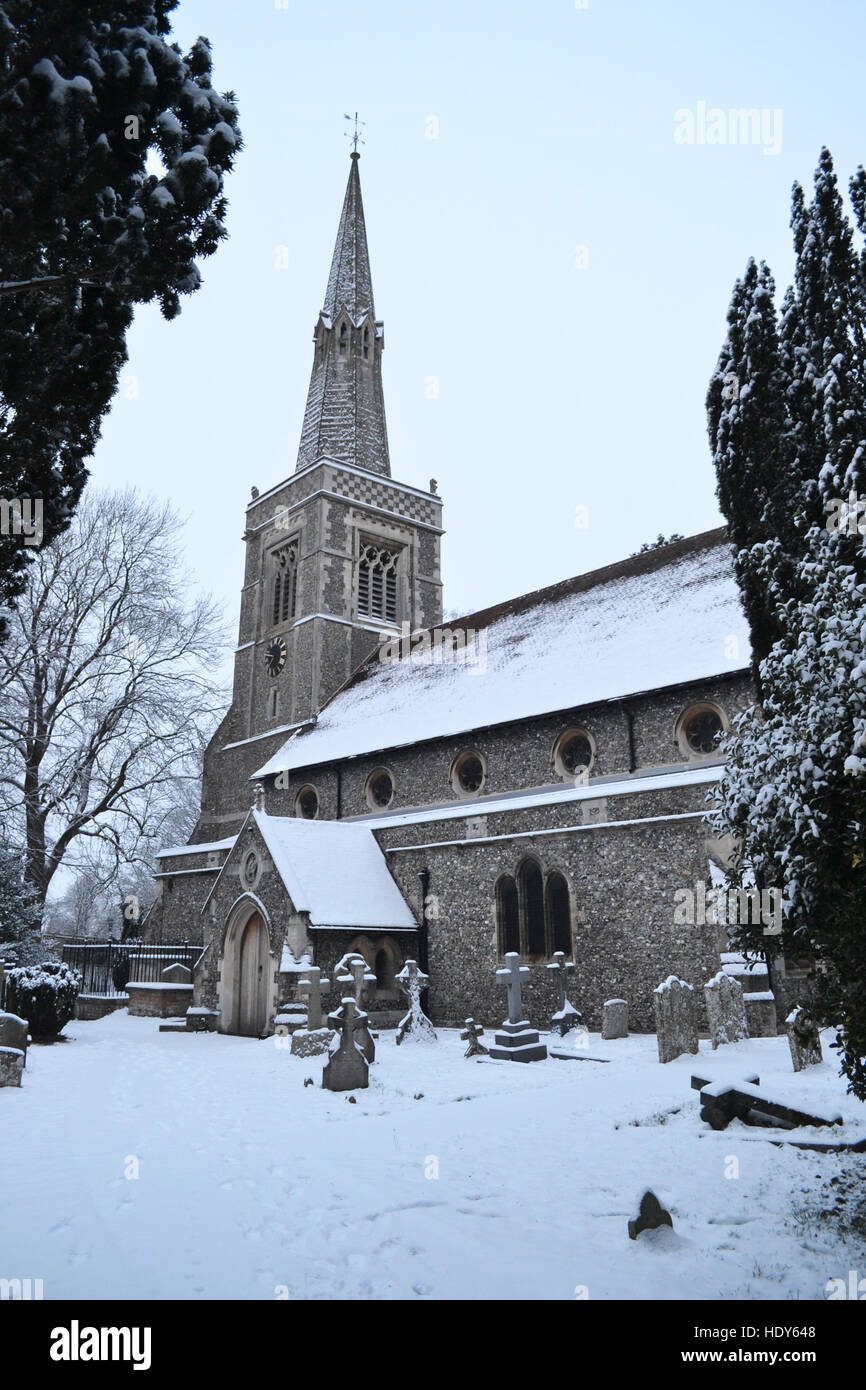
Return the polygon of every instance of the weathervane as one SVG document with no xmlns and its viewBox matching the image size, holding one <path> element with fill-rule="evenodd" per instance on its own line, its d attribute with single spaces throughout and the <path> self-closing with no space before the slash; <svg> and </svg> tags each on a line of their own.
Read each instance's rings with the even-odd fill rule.
<svg viewBox="0 0 866 1390">
<path fill-rule="evenodd" d="M 359 127 L 365 126 L 366 122 L 360 121 L 356 110 L 354 116 L 347 114 L 343 117 L 348 121 L 354 121 L 354 132 L 348 131 L 343 133 L 353 142 L 353 152 L 357 153 L 357 148 L 359 143 L 363 144 L 365 142 L 359 131 Z"/>
</svg>

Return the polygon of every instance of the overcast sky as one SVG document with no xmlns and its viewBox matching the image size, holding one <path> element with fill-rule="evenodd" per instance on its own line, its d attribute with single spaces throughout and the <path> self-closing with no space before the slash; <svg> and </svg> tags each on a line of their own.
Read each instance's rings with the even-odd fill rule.
<svg viewBox="0 0 866 1390">
<path fill-rule="evenodd" d="M 130 338 L 130 361 L 92 466 L 98 485 L 132 484 L 172 500 L 188 518 L 188 563 L 202 585 L 224 600 L 234 636 L 243 565 L 242 527 L 251 485 L 268 488 L 293 472 L 311 361 L 312 331 L 322 302 L 349 165 L 344 113 L 358 111 L 366 124 L 360 165 L 377 314 L 385 323 L 384 381 L 393 475 L 422 488 L 435 476 L 445 503 L 445 606 L 465 612 L 623 557 L 660 532 L 695 533 L 720 523 L 705 430 L 704 396 L 723 336 L 731 286 L 750 254 L 769 260 L 781 291 L 791 275 L 789 200 L 793 179 L 810 182 L 822 142 L 829 145 L 844 183 L 866 154 L 863 89 L 866 7 L 861 0 L 728 0 L 727 4 L 556 0 L 287 0 L 181 0 L 173 30 L 183 48 L 200 32 L 214 45 L 216 85 L 238 95 L 245 147 L 228 182 L 230 239 L 204 266 L 204 285 L 170 325 L 154 310 L 139 313 Z M 766 137 L 753 144 L 698 144 L 703 109 L 757 108 L 767 113 Z M 684 110 L 695 115 L 694 144 L 688 144 Z M 588 526 L 578 526 L 576 508 L 588 508 Z"/>
</svg>

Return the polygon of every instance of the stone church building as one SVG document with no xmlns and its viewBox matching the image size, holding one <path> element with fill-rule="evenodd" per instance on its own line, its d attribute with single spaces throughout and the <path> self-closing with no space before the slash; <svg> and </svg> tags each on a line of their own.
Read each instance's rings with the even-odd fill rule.
<svg viewBox="0 0 866 1390">
<path fill-rule="evenodd" d="M 196 1005 L 217 1011 L 220 1030 L 257 1036 L 269 1032 L 305 964 L 318 964 L 326 975 L 349 948 L 362 952 L 377 980 L 370 1008 L 384 1020 L 401 1004 L 393 977 L 411 957 L 430 974 L 428 1010 L 436 1023 L 459 1023 L 469 1014 L 490 1026 L 504 1015 L 504 994 L 494 974 L 506 951 L 517 950 L 531 969 L 525 993 L 528 1016 L 541 1027 L 555 1004 L 549 960 L 560 949 L 576 964 L 568 991 L 594 1029 L 606 998 L 626 997 L 633 1029 L 653 1028 L 652 991 L 672 971 L 698 987 L 719 970 L 719 928 L 675 921 L 675 892 L 704 883 L 724 858 L 701 819 L 707 796 L 722 771 L 715 738 L 752 699 L 747 636 L 723 531 L 708 531 L 442 625 L 440 555 L 443 504 L 439 494 L 392 478 L 382 387 L 383 325 L 375 313 L 356 152 L 351 165 L 324 302 L 314 329 L 313 364 L 296 468 L 289 478 L 253 495 L 245 515 L 246 558 L 232 702 L 206 753 L 200 818 L 189 844 L 160 854 L 156 901 L 145 923 L 145 940 L 205 942 L 196 977 Z"/>
</svg>

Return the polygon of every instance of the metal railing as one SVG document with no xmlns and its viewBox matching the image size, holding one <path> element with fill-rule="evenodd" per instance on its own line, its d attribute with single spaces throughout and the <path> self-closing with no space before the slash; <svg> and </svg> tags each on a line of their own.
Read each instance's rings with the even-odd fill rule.
<svg viewBox="0 0 866 1390">
<path fill-rule="evenodd" d="M 165 970 L 176 962 L 185 965 L 192 973 L 204 947 L 200 945 L 185 943 L 174 945 L 161 944 L 153 945 L 131 942 L 127 943 L 78 943 L 65 946 L 62 952 L 62 959 L 81 975 L 81 994 L 117 997 L 126 993 L 126 986 L 129 981 L 148 983 L 161 981 Z"/>
</svg>

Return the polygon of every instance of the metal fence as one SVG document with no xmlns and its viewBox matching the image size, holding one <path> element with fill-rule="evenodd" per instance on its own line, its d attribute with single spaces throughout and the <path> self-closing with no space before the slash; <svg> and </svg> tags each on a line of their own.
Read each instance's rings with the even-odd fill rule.
<svg viewBox="0 0 866 1390">
<path fill-rule="evenodd" d="M 131 942 L 127 943 L 78 943 L 65 946 L 62 952 L 62 959 L 81 975 L 81 994 L 116 997 L 125 993 L 128 981 L 143 982 L 161 982 L 163 971 L 175 963 L 183 964 L 193 972 L 204 946 L 185 943 L 173 946 L 164 944 L 152 945 Z"/>
</svg>

